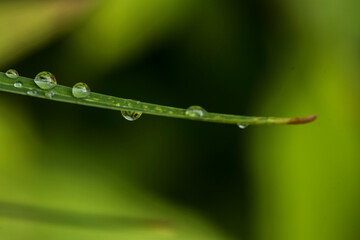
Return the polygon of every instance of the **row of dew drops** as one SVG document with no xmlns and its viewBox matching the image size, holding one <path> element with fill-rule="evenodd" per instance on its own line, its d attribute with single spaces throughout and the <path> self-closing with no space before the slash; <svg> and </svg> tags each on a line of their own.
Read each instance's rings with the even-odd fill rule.
<svg viewBox="0 0 360 240">
<path fill-rule="evenodd" d="M 46 90 L 45 95 L 46 97 L 51 98 L 55 95 L 55 91 L 52 89 L 57 86 L 57 82 L 55 77 L 52 73 L 44 71 L 37 74 L 34 80 L 35 84 L 41 89 Z M 86 83 L 80 82 L 74 85 L 72 89 L 72 95 L 76 98 L 86 98 L 90 96 L 91 91 L 89 87 Z M 125 111 L 121 111 L 122 115 L 125 119 L 130 121 L 134 121 L 140 118 L 142 114 L 141 112 Z M 18 71 L 11 69 L 5 73 L 7 77 L 16 80 L 19 76 Z M 33 96 L 38 94 L 37 90 L 33 89 L 27 90 L 27 94 Z M 18 81 L 14 82 L 14 87 L 18 88 L 22 88 L 23 86 L 22 82 Z"/>
<path fill-rule="evenodd" d="M 49 72 L 43 71 L 36 75 L 34 81 L 36 85 L 40 88 L 44 90 L 49 90 L 45 94 L 46 97 L 51 98 L 55 95 L 55 91 L 52 89 L 57 86 L 57 82 L 55 76 Z M 72 95 L 76 98 L 86 98 L 90 96 L 91 91 L 89 87 L 86 83 L 80 82 L 74 85 L 72 89 Z M 208 113 L 206 110 L 199 106 L 191 106 L 185 110 L 185 115 L 190 117 L 197 118 L 205 117 Z M 140 118 L 143 112 L 133 111 L 121 111 L 122 115 L 126 120 L 130 121 L 134 121 Z M 15 80 L 19 77 L 19 73 L 13 69 L 9 69 L 5 74 L 7 77 Z M 37 90 L 33 89 L 27 90 L 27 94 L 33 96 L 38 94 Z M 14 82 L 14 87 L 18 88 L 22 88 L 23 86 L 22 82 L 18 81 Z M 239 128 L 244 129 L 249 125 L 247 124 L 241 123 L 237 124 Z"/>
</svg>

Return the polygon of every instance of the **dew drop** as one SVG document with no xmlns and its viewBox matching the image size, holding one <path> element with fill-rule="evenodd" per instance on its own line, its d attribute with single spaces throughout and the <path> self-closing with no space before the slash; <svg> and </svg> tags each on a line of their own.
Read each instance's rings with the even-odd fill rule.
<svg viewBox="0 0 360 240">
<path fill-rule="evenodd" d="M 22 88 L 23 86 L 22 82 L 18 81 L 17 81 L 14 83 L 14 87 L 17 88 Z"/>
<path fill-rule="evenodd" d="M 27 94 L 33 96 L 38 94 L 38 93 L 35 89 L 31 89 L 27 91 Z"/>
<path fill-rule="evenodd" d="M 132 111 L 121 111 L 122 116 L 127 120 L 130 121 L 134 121 L 140 118 L 142 114 L 142 112 Z"/>
<path fill-rule="evenodd" d="M 55 94 L 55 91 L 54 90 L 50 90 L 46 92 L 45 91 L 45 95 L 46 97 L 51 99 Z"/>
<path fill-rule="evenodd" d="M 190 117 L 203 117 L 207 115 L 207 111 L 201 107 L 199 106 L 190 106 L 190 107 L 186 109 L 185 114 L 186 115 Z"/>
<path fill-rule="evenodd" d="M 8 78 L 15 79 L 19 77 L 19 75 L 17 71 L 13 69 L 9 69 L 5 74 Z"/>
<path fill-rule="evenodd" d="M 241 129 L 245 129 L 247 126 L 248 128 L 248 124 L 241 123 L 236 125 Z"/>
<path fill-rule="evenodd" d="M 73 96 L 77 98 L 85 98 L 89 96 L 91 91 L 89 87 L 86 83 L 78 82 L 80 83 L 77 83 L 73 86 L 72 91 Z"/>
<path fill-rule="evenodd" d="M 36 75 L 35 80 L 34 80 L 36 84 L 39 88 L 47 90 L 50 89 L 54 88 L 57 84 L 56 78 L 55 77 L 52 73 L 44 71 L 45 72 L 40 72 L 40 73 Z"/>
</svg>

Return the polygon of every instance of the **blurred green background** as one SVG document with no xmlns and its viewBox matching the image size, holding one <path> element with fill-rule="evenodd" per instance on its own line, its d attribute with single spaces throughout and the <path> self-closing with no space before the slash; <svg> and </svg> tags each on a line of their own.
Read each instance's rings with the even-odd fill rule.
<svg viewBox="0 0 360 240">
<path fill-rule="evenodd" d="M 257 126 L 242 130 L 232 126 L 146 116 L 135 122 L 126 122 L 118 112 L 48 101 L 0 92 L 0 240 L 121 239 L 193 239 L 320 240 L 359 239 L 360 207 L 359 65 L 360 55 L 360 2 L 356 0 L 296 0 L 290 1 L 240 0 L 52 0 L 48 1 L 0 1 L 0 72 L 14 67 L 22 76 L 31 77 L 44 70 L 52 72 L 60 84 L 70 86 L 80 81 L 88 83 L 93 91 L 121 97 L 178 107 L 200 105 L 210 111 L 245 115 L 278 116 L 305 116 L 317 113 L 320 118 L 311 124 L 294 126 Z"/>
</svg>

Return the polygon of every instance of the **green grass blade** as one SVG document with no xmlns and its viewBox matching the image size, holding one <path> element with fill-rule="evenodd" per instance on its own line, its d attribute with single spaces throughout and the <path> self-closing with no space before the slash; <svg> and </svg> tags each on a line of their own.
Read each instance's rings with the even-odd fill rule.
<svg viewBox="0 0 360 240">
<path fill-rule="evenodd" d="M 4 73 L 0 72 L 0 90 L 13 93 L 47 99 L 55 101 L 64 102 L 88 106 L 114 110 L 121 111 L 137 111 L 146 114 L 161 116 L 209 122 L 228 124 L 241 124 L 252 125 L 275 124 L 296 124 L 307 123 L 315 120 L 317 116 L 315 115 L 303 118 L 287 118 L 265 117 L 255 117 L 235 115 L 215 113 L 208 113 L 202 117 L 192 117 L 185 115 L 186 109 L 171 107 L 148 103 L 101 94 L 92 92 L 88 98 L 80 99 L 73 97 L 72 92 L 72 88 L 60 85 L 57 85 L 53 90 L 55 94 L 50 98 L 46 96 L 47 90 L 42 90 L 34 83 L 33 79 L 22 77 L 15 79 L 8 78 Z M 19 88 L 14 87 L 14 83 L 18 81 L 21 82 L 23 86 Z M 26 93 L 33 89 L 37 91 L 37 95 L 30 95 Z"/>
</svg>

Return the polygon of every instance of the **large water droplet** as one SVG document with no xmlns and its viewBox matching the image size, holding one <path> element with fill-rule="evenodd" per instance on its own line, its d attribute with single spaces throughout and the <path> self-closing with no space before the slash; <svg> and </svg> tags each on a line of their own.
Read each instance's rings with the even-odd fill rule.
<svg viewBox="0 0 360 240">
<path fill-rule="evenodd" d="M 19 75 L 17 71 L 13 69 L 9 69 L 5 74 L 6 76 L 10 78 L 15 79 L 19 77 Z"/>
<path fill-rule="evenodd" d="M 190 107 L 186 109 L 185 114 L 186 115 L 190 117 L 203 117 L 207 115 L 207 111 L 201 107 L 199 106 L 190 106 Z"/>
<path fill-rule="evenodd" d="M 47 90 L 50 89 L 54 88 L 57 84 L 56 78 L 55 77 L 52 73 L 44 71 L 45 72 L 40 72 L 40 73 L 36 75 L 35 80 L 34 80 L 36 84 L 39 88 Z"/>
<path fill-rule="evenodd" d="M 242 123 L 236 125 L 241 129 L 246 129 L 244 128 L 248 127 L 248 124 Z"/>
<path fill-rule="evenodd" d="M 85 98 L 89 96 L 91 91 L 89 87 L 86 83 L 78 82 L 80 83 L 77 83 L 73 86 L 72 91 L 73 96 L 77 98 Z"/>
<path fill-rule="evenodd" d="M 17 80 L 14 84 L 14 87 L 18 88 L 22 88 L 23 86 L 22 82 L 18 81 Z"/>
<path fill-rule="evenodd" d="M 50 90 L 46 92 L 45 91 L 45 95 L 46 97 L 51 99 L 55 94 L 55 91 L 52 89 Z"/>
<path fill-rule="evenodd" d="M 121 111 L 122 116 L 127 120 L 130 121 L 134 121 L 140 118 L 142 114 L 142 112 L 132 111 Z"/>
<path fill-rule="evenodd" d="M 35 89 L 31 89 L 27 91 L 27 94 L 33 96 L 38 94 L 38 93 Z"/>
</svg>

